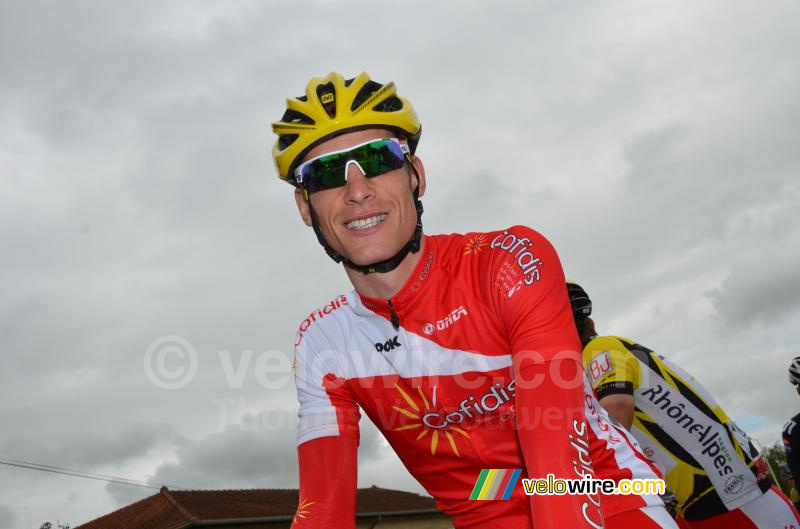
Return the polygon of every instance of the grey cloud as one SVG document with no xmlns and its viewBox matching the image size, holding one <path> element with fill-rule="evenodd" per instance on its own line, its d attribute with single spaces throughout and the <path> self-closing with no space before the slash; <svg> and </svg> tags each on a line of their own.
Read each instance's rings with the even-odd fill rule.
<svg viewBox="0 0 800 529">
<path fill-rule="evenodd" d="M 652 183 L 656 182 L 660 186 L 667 186 L 676 180 L 684 180 L 687 176 L 678 174 L 675 167 L 680 160 L 680 152 L 676 147 L 687 135 L 686 127 L 676 123 L 670 123 L 656 129 L 645 131 L 633 137 L 624 150 L 625 157 L 631 166 L 629 178 L 632 186 L 641 189 L 652 189 Z"/>
<path fill-rule="evenodd" d="M 89 435 L 82 431 L 65 431 L 54 428 L 58 443 L 53 443 L 49 437 L 45 435 L 38 439 L 22 436 L 18 433 L 12 436 L 0 445 L 4 454 L 17 459 L 65 467 L 78 470 L 90 471 L 109 465 L 123 465 L 130 460 L 147 455 L 153 449 L 161 445 L 168 445 L 180 441 L 180 437 L 172 426 L 168 424 L 144 423 L 140 422 L 128 425 L 122 429 L 100 432 L 93 432 Z"/>
<path fill-rule="evenodd" d="M 386 449 L 386 442 L 382 434 L 367 417 L 362 417 L 360 424 L 359 464 L 363 464 L 372 461 L 376 461 L 381 459 L 383 453 Z"/>
<path fill-rule="evenodd" d="M 85 523 L 96 517 L 99 517 L 130 504 L 141 500 L 159 492 L 155 488 L 116 484 L 117 483 L 107 483 L 104 487 L 105 492 L 111 497 L 113 506 L 109 508 L 107 512 L 98 512 L 94 513 L 92 518 L 81 520 L 78 523 Z"/>
<path fill-rule="evenodd" d="M 736 346 L 737 342 L 742 342 L 732 337 L 731 344 L 723 343 L 724 354 L 714 355 L 714 361 L 709 368 L 700 373 L 696 373 L 707 386 L 723 408 L 733 419 L 746 418 L 755 424 L 748 434 L 756 435 L 762 443 L 772 443 L 780 440 L 781 426 L 797 413 L 797 409 L 800 402 L 794 389 L 789 383 L 787 373 L 791 359 L 800 353 L 800 348 L 789 349 L 779 346 L 771 350 L 764 349 L 757 338 L 753 339 L 751 344 Z M 746 373 L 747 384 L 731 384 L 732 373 Z M 800 324 L 800 317 L 796 317 L 788 322 L 795 325 Z M 683 365 L 690 368 L 695 366 Z"/>
<path fill-rule="evenodd" d="M 294 428 L 286 428 L 286 417 L 293 422 L 294 416 L 288 417 L 289 410 L 261 411 L 258 415 L 244 414 L 239 425 L 230 425 L 223 431 L 205 436 L 197 440 L 181 439 L 176 445 L 178 457 L 176 462 L 162 464 L 147 481 L 172 487 L 196 489 L 267 488 L 297 488 L 296 440 Z M 368 465 L 381 460 L 385 455 L 386 448 L 381 435 L 367 418 L 362 418 L 359 451 L 360 464 Z M 110 483 L 105 488 L 118 506 L 143 498 L 147 493 L 137 488 Z M 283 411 L 280 417 L 269 415 Z"/>
<path fill-rule="evenodd" d="M 238 486 L 253 487 L 290 487 L 297 483 L 296 438 L 293 410 L 264 410 L 257 415 L 245 414 L 238 425 L 230 425 L 223 431 L 208 435 L 196 441 L 182 440 L 177 462 L 161 465 L 154 474 L 152 480 L 187 488 L 234 488 Z M 378 456 L 381 444 L 380 435 L 367 418 L 362 418 L 359 458 L 365 462 Z"/>
<path fill-rule="evenodd" d="M 15 526 L 15 521 L 16 517 L 13 511 L 9 506 L 5 505 L 0 505 L 0 529 L 13 529 Z"/>
<path fill-rule="evenodd" d="M 361 419 L 361 443 L 359 449 L 359 461 L 358 478 L 360 487 L 368 487 L 374 485 L 390 488 L 415 491 L 421 493 L 426 492 L 411 475 L 380 432 L 368 419 Z"/>
<path fill-rule="evenodd" d="M 532 184 L 530 189 L 520 188 L 528 184 L 526 176 L 517 174 L 500 176 L 487 168 L 458 175 L 444 175 L 454 182 L 450 184 L 441 182 L 442 175 L 430 175 L 434 182 L 428 185 L 436 190 L 428 197 L 423 197 L 423 202 L 430 205 L 430 213 L 426 213 L 435 229 L 447 232 L 485 231 L 517 224 L 535 224 L 537 213 L 535 208 L 526 211 L 526 206 L 556 199 L 555 192 L 546 185 Z M 492 226 L 485 224 L 490 219 Z M 487 193 L 486 189 L 491 189 L 492 193 Z"/>
<path fill-rule="evenodd" d="M 797 272 L 800 267 L 800 253 L 795 249 L 780 247 L 768 252 L 744 257 L 741 261 L 734 263 L 731 272 L 721 283 L 720 288 L 711 290 L 708 294 L 717 312 L 729 329 L 747 329 L 758 323 L 768 326 L 779 325 L 800 308 L 800 283 L 797 279 Z"/>
<path fill-rule="evenodd" d="M 470 173 L 459 175 L 451 189 L 445 190 L 439 182 L 434 182 L 433 186 L 437 188 L 438 194 L 431 193 L 431 197 L 423 197 L 423 203 L 431 203 L 429 216 L 436 227 L 445 231 L 469 231 L 470 227 L 475 230 L 486 229 L 482 225 L 483 220 L 496 213 L 504 211 L 508 206 L 507 201 L 514 196 L 513 190 L 487 169 Z M 487 197 L 485 191 L 486 187 L 493 187 L 496 192 Z M 439 178 L 443 175 L 431 175 L 433 179 Z"/>
<path fill-rule="evenodd" d="M 763 207 L 780 202 L 784 194 L 796 193 L 796 186 L 787 176 L 800 170 L 800 159 L 795 155 L 796 149 L 780 139 L 788 130 L 775 131 L 770 120 L 759 117 L 748 132 L 732 125 L 729 129 L 718 129 L 719 137 L 707 138 L 708 130 L 699 131 L 698 124 L 671 123 L 636 136 L 625 148 L 625 156 L 630 166 L 628 176 L 632 195 L 623 204 L 635 215 L 651 224 L 658 217 L 666 221 L 660 227 L 672 229 L 658 233 L 659 240 L 670 240 L 683 245 L 694 245 L 731 235 L 726 230 L 729 223 L 744 210 L 759 205 Z"/>
<path fill-rule="evenodd" d="M 295 442 L 294 432 L 283 429 L 279 431 L 270 431 L 255 424 L 250 426 L 244 423 L 243 428 L 229 427 L 226 431 L 208 435 L 195 442 L 186 442 L 180 449 L 177 462 L 161 465 L 151 479 L 157 482 L 171 483 L 176 486 L 190 488 L 220 488 L 288 486 L 296 481 L 296 458 L 291 456 L 294 450 Z"/>
</svg>

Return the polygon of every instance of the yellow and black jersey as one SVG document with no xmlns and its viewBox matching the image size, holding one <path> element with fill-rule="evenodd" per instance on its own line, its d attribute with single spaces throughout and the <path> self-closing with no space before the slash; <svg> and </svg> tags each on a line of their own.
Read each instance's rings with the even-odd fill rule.
<svg viewBox="0 0 800 529">
<path fill-rule="evenodd" d="M 587 375 L 599 398 L 617 393 L 632 394 L 635 400 L 635 413 L 631 431 L 646 454 L 663 468 L 666 483 L 677 499 L 679 513 L 687 520 L 701 520 L 736 508 L 762 495 L 770 487 L 766 466 L 745 433 L 735 425 L 703 386 L 690 375 L 661 356 L 635 342 L 615 336 L 603 336 L 592 339 L 584 348 L 583 360 Z"/>
</svg>

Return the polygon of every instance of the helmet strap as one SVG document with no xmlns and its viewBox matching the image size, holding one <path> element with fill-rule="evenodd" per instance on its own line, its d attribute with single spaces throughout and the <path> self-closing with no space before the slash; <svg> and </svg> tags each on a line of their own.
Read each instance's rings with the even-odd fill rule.
<svg viewBox="0 0 800 529">
<path fill-rule="evenodd" d="M 360 265 L 353 262 L 336 251 L 325 240 L 320 227 L 318 217 L 311 203 L 310 196 L 307 195 L 307 201 L 314 231 L 320 244 L 322 245 L 329 257 L 337 263 L 341 262 L 347 267 L 366 274 L 375 272 L 382 273 L 389 272 L 397 268 L 409 253 L 416 253 L 420 250 L 422 235 L 422 223 L 421 218 L 423 211 L 423 206 L 419 198 L 419 175 L 413 165 L 409 163 L 417 178 L 418 186 L 412 191 L 417 217 L 416 228 L 410 240 L 393 256 L 385 260 L 367 265 Z"/>
</svg>

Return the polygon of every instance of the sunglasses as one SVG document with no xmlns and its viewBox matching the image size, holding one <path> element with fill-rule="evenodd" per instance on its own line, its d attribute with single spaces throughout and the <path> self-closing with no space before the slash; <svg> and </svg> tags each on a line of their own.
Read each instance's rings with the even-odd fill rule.
<svg viewBox="0 0 800 529">
<path fill-rule="evenodd" d="M 329 153 L 310 159 L 298 166 L 294 173 L 297 182 L 310 193 L 327 189 L 344 186 L 347 182 L 347 173 L 350 163 L 356 164 L 365 176 L 371 178 L 401 168 L 404 163 L 406 155 L 410 154 L 410 150 L 406 142 L 397 138 L 383 138 L 369 141 L 346 149 Z"/>
</svg>

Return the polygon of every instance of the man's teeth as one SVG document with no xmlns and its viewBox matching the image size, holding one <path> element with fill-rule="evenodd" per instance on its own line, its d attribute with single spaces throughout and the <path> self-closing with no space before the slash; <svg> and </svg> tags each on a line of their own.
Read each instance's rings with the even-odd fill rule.
<svg viewBox="0 0 800 529">
<path fill-rule="evenodd" d="M 348 222 L 345 226 L 349 229 L 356 229 L 356 230 L 369 228 L 374 226 L 381 222 L 386 218 L 387 214 L 381 214 L 375 216 L 364 219 L 359 219 Z"/>
</svg>

